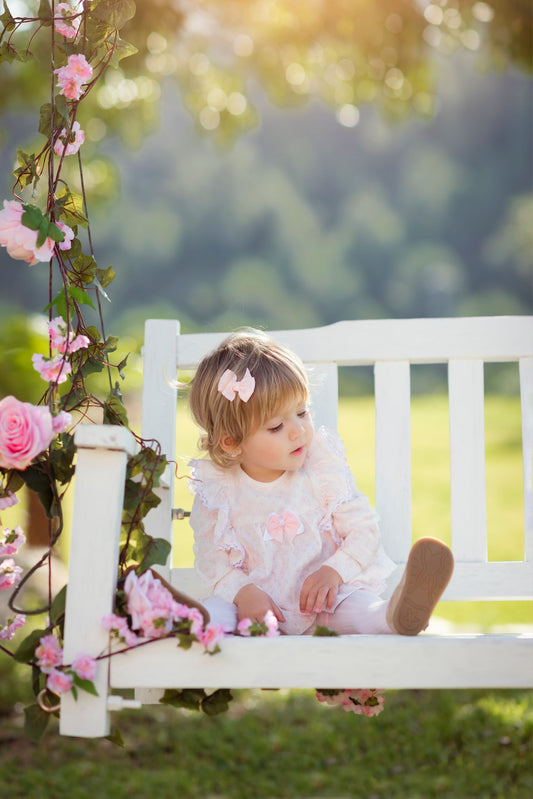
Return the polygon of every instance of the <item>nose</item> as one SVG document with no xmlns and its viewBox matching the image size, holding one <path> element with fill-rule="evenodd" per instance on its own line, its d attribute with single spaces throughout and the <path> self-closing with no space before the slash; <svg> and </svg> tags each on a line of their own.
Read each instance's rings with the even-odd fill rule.
<svg viewBox="0 0 533 799">
<path fill-rule="evenodd" d="M 289 433 L 290 440 L 296 440 L 302 433 L 304 426 L 301 419 L 297 418 L 293 420 Z"/>
</svg>

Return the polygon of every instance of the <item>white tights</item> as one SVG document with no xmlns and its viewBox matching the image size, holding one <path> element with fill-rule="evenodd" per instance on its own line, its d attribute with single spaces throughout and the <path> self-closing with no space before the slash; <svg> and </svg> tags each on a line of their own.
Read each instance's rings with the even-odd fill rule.
<svg viewBox="0 0 533 799">
<path fill-rule="evenodd" d="M 377 596 L 367 589 L 358 589 L 345 598 L 336 608 L 333 612 L 323 612 L 318 614 L 315 621 L 303 634 L 312 634 L 316 625 L 326 626 L 340 634 L 390 634 L 394 632 L 386 622 L 386 612 L 388 601 Z M 226 633 L 234 632 L 238 623 L 236 606 L 213 595 L 203 602 L 210 614 L 212 621 L 221 625 Z"/>
</svg>

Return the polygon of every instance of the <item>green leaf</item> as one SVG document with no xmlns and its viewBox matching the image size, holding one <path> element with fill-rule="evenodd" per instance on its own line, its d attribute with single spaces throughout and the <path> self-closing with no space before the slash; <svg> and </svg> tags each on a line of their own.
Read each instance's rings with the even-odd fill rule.
<svg viewBox="0 0 533 799">
<path fill-rule="evenodd" d="M 113 394 L 109 394 L 104 404 L 104 413 L 103 424 L 121 424 L 127 427 L 129 427 L 127 412 L 125 407 L 119 397 Z"/>
<path fill-rule="evenodd" d="M 41 629 L 36 629 L 31 632 L 19 645 L 13 655 L 14 658 L 17 662 L 24 663 L 30 662 L 34 657 L 35 650 L 39 645 L 40 639 L 49 633 L 49 630 Z"/>
<path fill-rule="evenodd" d="M 85 228 L 89 225 L 84 213 L 84 205 L 83 198 L 79 195 L 73 193 L 66 189 L 57 195 L 55 205 L 56 211 L 63 221 L 71 227 L 76 225 L 80 225 Z"/>
<path fill-rule="evenodd" d="M 68 287 L 68 293 L 74 300 L 80 304 L 87 305 L 95 310 L 94 306 L 90 297 L 87 292 L 83 289 L 77 286 L 70 284 Z"/>
<path fill-rule="evenodd" d="M 54 478 L 62 484 L 68 483 L 74 473 L 74 465 L 73 463 L 76 450 L 73 436 L 68 433 L 62 433 L 56 441 L 52 445 L 50 456 L 50 463 L 53 472 Z"/>
<path fill-rule="evenodd" d="M 39 124 L 38 131 L 47 138 L 51 135 L 52 128 L 56 129 L 62 127 L 68 129 L 68 109 L 65 107 L 63 114 L 58 108 L 56 103 L 54 106 L 54 115 L 53 126 L 52 123 L 52 107 L 51 103 L 45 103 L 40 107 Z"/>
<path fill-rule="evenodd" d="M 139 563 L 137 571 L 139 575 L 154 565 L 165 565 L 171 550 L 171 545 L 167 540 L 160 538 L 153 538 L 149 536 L 144 536 L 139 543 L 135 551 L 135 556 Z"/>
<path fill-rule="evenodd" d="M 109 335 L 106 339 L 104 345 L 104 352 L 109 353 L 116 351 L 119 342 L 119 338 L 113 335 Z"/>
<path fill-rule="evenodd" d="M 53 16 L 52 14 L 52 10 L 50 6 L 49 0 L 40 0 L 40 3 L 38 12 L 38 16 L 46 25 L 50 25 Z"/>
<path fill-rule="evenodd" d="M 202 689 L 166 689 L 160 701 L 163 704 L 183 708 L 190 710 L 200 710 L 201 703 L 206 697 L 206 692 Z"/>
<path fill-rule="evenodd" d="M 119 68 L 119 62 L 123 59 L 137 53 L 138 49 L 132 44 L 117 37 L 110 62 L 111 66 L 115 68 Z"/>
<path fill-rule="evenodd" d="M 72 267 L 73 273 L 84 283 L 89 284 L 93 281 L 95 273 L 97 270 L 97 264 L 93 256 L 82 253 L 74 260 Z"/>
<path fill-rule="evenodd" d="M 210 716 L 218 715 L 227 711 L 229 707 L 229 703 L 234 699 L 229 689 L 220 689 L 204 698 L 201 703 L 201 708 L 203 712 Z"/>
<path fill-rule="evenodd" d="M 129 20 L 135 15 L 136 8 L 133 0 L 100 0 L 92 11 L 94 17 L 104 21 L 114 28 L 119 29 Z"/>
<path fill-rule="evenodd" d="M 6 31 L 14 30 L 15 26 L 15 22 L 9 10 L 6 2 L 4 2 L 4 12 L 0 16 L 0 21 Z"/>
<path fill-rule="evenodd" d="M 29 488 L 38 494 L 39 498 L 48 518 L 52 518 L 56 515 L 55 510 L 55 500 L 54 495 L 50 481 L 50 477 L 45 473 L 35 467 L 30 466 L 20 474 Z"/>
<path fill-rule="evenodd" d="M 106 738 L 112 743 L 122 748 L 125 748 L 125 743 L 122 736 L 120 732 L 117 727 L 112 727 L 110 734 Z"/>
<path fill-rule="evenodd" d="M 14 61 L 23 61 L 27 60 L 23 53 L 20 53 L 11 43 L 7 42 L 0 43 L 0 63 L 5 62 L 11 63 Z M 7 27 L 6 30 L 10 30 Z"/>
<path fill-rule="evenodd" d="M 112 266 L 110 266 L 105 269 L 96 268 L 96 275 L 102 287 L 105 288 L 114 280 L 116 275 Z"/>
<path fill-rule="evenodd" d="M 338 633 L 330 628 L 326 626 L 317 625 L 313 632 L 313 636 L 320 637 L 334 637 L 338 635 Z"/>
<path fill-rule="evenodd" d="M 43 215 L 41 209 L 34 205 L 30 204 L 24 204 L 23 206 L 24 212 L 21 217 L 22 224 L 32 230 L 36 231 L 40 229 L 43 219 Z"/>
<path fill-rule="evenodd" d="M 67 585 L 65 585 L 53 599 L 50 610 L 50 622 L 53 628 L 58 625 L 64 616 L 65 610 Z"/>
<path fill-rule="evenodd" d="M 93 682 L 89 680 L 81 678 L 74 672 L 72 673 L 73 681 L 73 685 L 75 685 L 81 689 L 92 695 L 97 696 L 99 695 L 95 687 Z"/>
<path fill-rule="evenodd" d="M 127 364 L 130 352 L 126 356 L 116 367 L 120 376 L 124 381 L 125 378 L 124 371 L 123 371 Z"/>
<path fill-rule="evenodd" d="M 24 709 L 25 719 L 25 734 L 32 741 L 37 742 L 41 739 L 49 722 L 50 716 L 51 714 L 42 710 L 38 704 L 32 704 Z"/>
</svg>

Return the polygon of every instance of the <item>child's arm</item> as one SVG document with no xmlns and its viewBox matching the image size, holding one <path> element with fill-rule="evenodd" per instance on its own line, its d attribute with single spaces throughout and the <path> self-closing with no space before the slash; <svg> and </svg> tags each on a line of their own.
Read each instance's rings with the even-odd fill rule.
<svg viewBox="0 0 533 799">
<path fill-rule="evenodd" d="M 262 623 L 266 614 L 269 610 L 274 614 L 279 622 L 284 622 L 285 618 L 281 610 L 268 594 L 253 584 L 249 583 L 239 590 L 232 601 L 237 607 L 239 621 L 246 618 L 250 619 L 253 622 Z"/>
<path fill-rule="evenodd" d="M 333 568 L 327 565 L 323 565 L 304 580 L 300 595 L 300 609 L 301 613 L 306 614 L 319 613 L 325 610 L 331 610 L 334 604 L 339 588 L 343 581 L 338 572 Z"/>
</svg>

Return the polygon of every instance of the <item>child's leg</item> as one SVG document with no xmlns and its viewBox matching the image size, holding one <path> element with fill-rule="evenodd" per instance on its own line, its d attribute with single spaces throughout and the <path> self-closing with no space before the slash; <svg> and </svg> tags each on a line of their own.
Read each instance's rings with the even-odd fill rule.
<svg viewBox="0 0 533 799">
<path fill-rule="evenodd" d="M 450 580 L 453 570 L 453 555 L 447 546 L 436 538 L 421 538 L 413 545 L 401 580 L 389 600 L 387 612 L 387 623 L 398 633 L 404 635 L 416 635 L 427 627 L 432 612 Z"/>
<path fill-rule="evenodd" d="M 210 616 L 211 622 L 216 623 L 221 625 L 225 633 L 231 633 L 235 632 L 238 623 L 237 606 L 216 596 L 211 596 L 204 600 L 203 604 L 208 611 Z"/>
<path fill-rule="evenodd" d="M 386 616 L 388 601 L 377 596 L 368 589 L 358 589 L 344 599 L 332 613 L 324 612 L 317 615 L 316 625 L 326 626 L 340 634 L 391 634 L 395 632 L 387 623 Z"/>
</svg>

